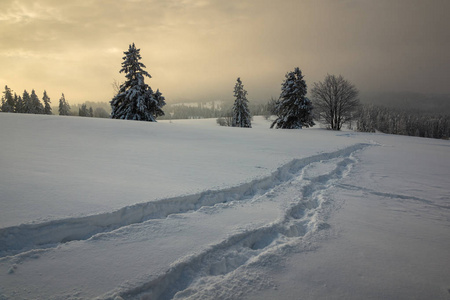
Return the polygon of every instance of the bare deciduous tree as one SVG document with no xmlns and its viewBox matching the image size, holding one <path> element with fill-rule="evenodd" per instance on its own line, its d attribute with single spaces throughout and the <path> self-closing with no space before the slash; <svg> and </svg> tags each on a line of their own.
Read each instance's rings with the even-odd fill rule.
<svg viewBox="0 0 450 300">
<path fill-rule="evenodd" d="M 314 83 L 314 85 L 311 91 L 314 106 L 319 112 L 324 119 L 327 125 L 333 130 L 340 130 L 343 124 L 353 119 L 353 112 L 355 112 L 359 105 L 359 99 L 357 98 L 359 93 L 355 86 L 345 79 L 341 75 L 337 76 L 328 74 L 323 82 Z"/>
<path fill-rule="evenodd" d="M 112 85 L 111 83 L 114 92 L 114 96 L 118 94 L 120 90 L 121 83 L 118 80 L 114 79 Z"/>
</svg>

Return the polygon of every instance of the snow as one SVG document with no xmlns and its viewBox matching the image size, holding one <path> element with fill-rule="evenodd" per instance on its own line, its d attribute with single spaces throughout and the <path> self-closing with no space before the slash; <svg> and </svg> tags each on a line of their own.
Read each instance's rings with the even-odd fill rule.
<svg viewBox="0 0 450 300">
<path fill-rule="evenodd" d="M 448 299 L 450 291 L 450 239 L 449 146 L 449 142 L 424 139 L 384 135 L 375 137 L 385 143 L 380 147 L 370 147 L 357 155 L 361 163 L 357 164 L 350 174 L 328 192 L 335 202 L 340 203 L 341 209 L 333 213 L 328 222 L 334 230 L 320 244 L 320 248 L 315 251 L 297 253 L 289 258 L 283 271 L 271 275 L 276 278 L 277 289 L 254 294 L 248 299 L 292 299 L 299 295 L 306 299 Z"/>
<path fill-rule="evenodd" d="M 350 299 L 411 298 L 448 299 L 450 286 L 450 193 L 449 189 L 450 141 L 377 134 L 329 131 L 318 128 L 295 130 L 269 129 L 270 122 L 255 116 L 251 129 L 217 126 L 215 119 L 161 121 L 156 123 L 102 119 L 1 113 L 0 120 L 2 152 L 0 160 L 0 299 Z"/>
</svg>

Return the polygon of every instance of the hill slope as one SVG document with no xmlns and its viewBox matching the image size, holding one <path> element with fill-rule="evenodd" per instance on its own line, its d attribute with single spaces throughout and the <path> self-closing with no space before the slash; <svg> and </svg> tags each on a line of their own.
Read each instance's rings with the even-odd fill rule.
<svg viewBox="0 0 450 300">
<path fill-rule="evenodd" d="M 239 299 L 248 298 L 263 299 L 378 298 L 406 298 L 416 295 L 438 299 L 448 297 L 449 242 L 447 237 L 450 217 L 448 174 L 450 158 L 449 142 L 407 137 L 347 132 L 333 132 L 320 129 L 288 130 L 270 130 L 268 121 L 256 117 L 252 129 L 220 127 L 212 120 L 178 120 L 154 123 L 101 119 L 51 116 L 0 114 L 1 134 L 2 148 L 0 180 L 0 299 L 82 299 L 98 297 L 102 299 Z"/>
</svg>

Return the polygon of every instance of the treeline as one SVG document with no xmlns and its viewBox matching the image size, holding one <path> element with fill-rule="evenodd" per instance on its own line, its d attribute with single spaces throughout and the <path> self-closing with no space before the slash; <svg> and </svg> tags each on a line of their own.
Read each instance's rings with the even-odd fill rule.
<svg viewBox="0 0 450 300">
<path fill-rule="evenodd" d="M 363 132 L 373 132 L 378 131 L 383 133 L 442 139 L 448 139 L 450 135 L 450 115 L 417 112 L 396 108 L 371 105 L 361 105 L 355 116 L 355 130 Z M 63 93 L 59 101 L 59 105 L 52 108 L 50 99 L 45 90 L 41 101 L 33 89 L 30 94 L 25 89 L 22 95 L 17 95 L 6 85 L 1 100 L 0 111 L 14 113 L 45 114 L 49 115 L 53 114 L 53 110 L 57 110 L 60 115 L 66 115 L 105 118 L 109 118 L 111 109 L 109 102 L 87 102 L 70 106 L 66 100 Z M 218 125 L 231 126 L 232 114 L 232 103 L 220 101 L 212 102 L 177 104 L 168 104 L 165 108 L 166 115 L 159 119 L 186 119 L 217 118 Z M 272 99 L 266 103 L 249 102 L 249 109 L 252 116 L 261 115 L 268 117 L 274 113 L 274 105 L 277 99 Z M 315 119 L 320 119 L 317 115 Z"/>
<path fill-rule="evenodd" d="M 19 113 L 40 114 L 52 114 L 52 109 L 50 103 L 50 99 L 44 90 L 42 101 L 43 99 L 43 104 L 39 99 L 33 88 L 31 94 L 24 90 L 23 94 L 18 96 L 15 92 L 13 96 L 12 90 L 7 86 L 5 86 L 5 90 L 2 97 L 1 102 L 1 112 Z"/>
<path fill-rule="evenodd" d="M 389 134 L 394 134 L 431 138 L 444 139 L 448 139 L 450 136 L 450 116 L 448 115 L 425 114 L 417 112 L 407 112 L 403 110 L 370 105 L 362 105 L 359 111 L 356 122 L 356 130 L 364 132 L 373 132 L 378 131 Z"/>
<path fill-rule="evenodd" d="M 233 103 L 232 102 L 213 101 L 209 102 L 197 103 L 173 104 L 168 104 L 164 107 L 165 115 L 159 117 L 160 120 L 181 119 L 191 119 L 212 118 L 216 118 L 227 117 L 231 115 Z M 252 115 L 264 115 L 268 114 L 268 107 L 266 103 L 249 103 L 249 108 Z"/>
<path fill-rule="evenodd" d="M 109 102 L 90 102 L 88 101 L 82 104 L 77 104 L 72 107 L 66 100 L 63 93 L 58 102 L 58 106 L 52 107 L 51 105 L 51 101 L 46 92 L 43 93 L 42 102 L 39 98 L 34 89 L 29 93 L 25 89 L 22 95 L 18 95 L 11 90 L 8 86 L 6 86 L 2 96 L 0 110 L 1 112 L 35 114 L 43 114 L 52 115 L 53 111 L 57 111 L 59 115 L 78 116 L 104 118 L 109 118 L 111 109 Z"/>
<path fill-rule="evenodd" d="M 109 103 L 107 102 L 97 102 L 87 101 L 81 104 L 77 104 L 73 106 L 73 111 L 72 115 L 77 116 L 75 115 L 86 117 L 105 118 L 109 118 L 111 113 L 111 107 Z"/>
<path fill-rule="evenodd" d="M 43 93 L 42 102 L 37 95 L 34 89 L 32 91 L 30 95 L 25 89 L 22 95 L 18 95 L 11 90 L 7 85 L 5 88 L 1 101 L 1 106 L 0 108 L 1 112 L 17 113 L 34 114 L 42 114 L 51 115 L 53 114 L 51 105 L 51 101 L 47 94 L 45 89 Z M 63 93 L 59 101 L 59 108 L 58 106 L 59 115 L 70 115 L 70 106 L 66 100 Z"/>
<path fill-rule="evenodd" d="M 223 108 L 223 104 L 221 102 L 217 102 L 212 101 L 207 103 L 196 103 L 174 104 L 166 104 L 164 110 L 166 115 L 158 117 L 160 120 L 179 119 L 189 119 L 210 118 L 214 118 L 220 116 L 222 112 Z"/>
</svg>

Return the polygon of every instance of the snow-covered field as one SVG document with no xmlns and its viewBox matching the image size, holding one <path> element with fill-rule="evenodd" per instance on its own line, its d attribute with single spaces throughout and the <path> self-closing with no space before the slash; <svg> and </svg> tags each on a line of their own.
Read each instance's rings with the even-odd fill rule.
<svg viewBox="0 0 450 300">
<path fill-rule="evenodd" d="M 298 130 L 273 130 L 263 118 L 256 117 L 252 129 L 219 127 L 214 119 L 162 121 L 155 123 L 102 119 L 0 113 L 0 299 L 359 299 L 450 299 L 450 141 L 352 132 L 332 132 L 318 128 Z"/>
</svg>

